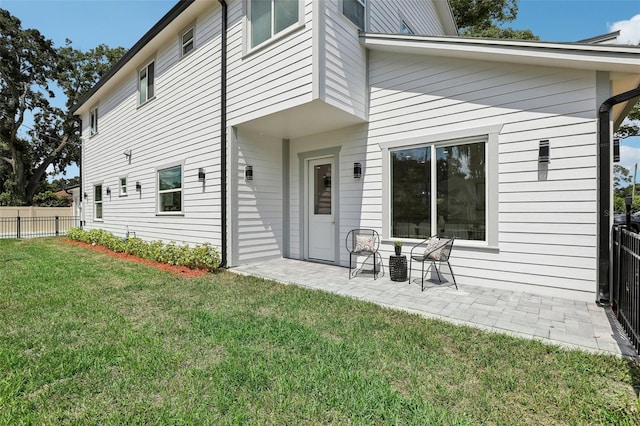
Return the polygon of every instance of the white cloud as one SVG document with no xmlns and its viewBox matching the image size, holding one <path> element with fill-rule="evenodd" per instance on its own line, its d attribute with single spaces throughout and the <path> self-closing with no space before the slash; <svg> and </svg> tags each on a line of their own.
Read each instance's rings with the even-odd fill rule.
<svg viewBox="0 0 640 426">
<path fill-rule="evenodd" d="M 623 144 L 626 142 L 621 141 L 620 152 L 621 161 L 617 164 L 628 169 L 633 175 L 635 167 L 635 164 L 640 164 L 640 148 L 627 145 Z M 640 181 L 640 178 L 637 180 Z"/>
<path fill-rule="evenodd" d="M 640 13 L 628 20 L 619 21 L 614 23 L 608 26 L 611 32 L 620 30 L 620 34 L 618 37 L 616 42 L 619 44 L 625 44 L 636 45 L 640 44 Z"/>
</svg>

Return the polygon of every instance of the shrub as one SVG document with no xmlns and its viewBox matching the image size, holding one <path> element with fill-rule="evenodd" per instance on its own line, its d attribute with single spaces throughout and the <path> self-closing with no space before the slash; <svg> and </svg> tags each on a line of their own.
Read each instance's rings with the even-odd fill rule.
<svg viewBox="0 0 640 426">
<path fill-rule="evenodd" d="M 125 252 L 146 259 L 174 265 L 186 266 L 192 269 L 206 269 L 211 271 L 217 269 L 220 265 L 220 255 L 217 249 L 209 244 L 197 245 L 192 248 L 187 245 L 178 245 L 174 241 L 166 245 L 160 241 L 146 242 L 139 238 L 122 239 L 102 229 L 83 230 L 78 228 L 71 228 L 67 234 L 68 239 L 103 246 L 116 252 Z"/>
</svg>

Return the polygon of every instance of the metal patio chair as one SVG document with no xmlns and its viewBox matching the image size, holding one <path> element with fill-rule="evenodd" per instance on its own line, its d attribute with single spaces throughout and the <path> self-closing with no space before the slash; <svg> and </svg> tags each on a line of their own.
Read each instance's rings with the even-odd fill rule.
<svg viewBox="0 0 640 426">
<path fill-rule="evenodd" d="M 363 263 L 367 261 L 367 259 L 373 257 L 373 273 L 374 279 L 377 279 L 378 274 L 377 265 L 377 260 L 379 256 L 381 266 L 382 264 L 382 256 L 378 251 L 380 243 L 380 237 L 377 231 L 370 229 L 353 229 L 347 234 L 345 242 L 350 257 L 349 272 L 349 279 L 353 278 L 357 273 L 352 273 L 352 269 L 357 270 L 357 256 L 367 256 Z M 353 263 L 353 258 L 356 257 L 355 269 Z"/>
<path fill-rule="evenodd" d="M 424 291 L 425 263 L 429 263 L 427 273 L 432 266 L 436 271 L 439 281 L 442 282 L 442 276 L 439 270 L 439 266 L 445 261 L 448 266 L 456 289 L 458 289 L 454 274 L 450 264 L 449 260 L 455 237 L 449 238 L 440 237 L 436 236 L 432 236 L 416 245 L 411 249 L 409 263 L 409 283 L 411 283 L 412 262 L 420 262 L 422 266 L 421 271 L 421 291 Z M 435 265 L 437 261 L 438 266 Z"/>
</svg>

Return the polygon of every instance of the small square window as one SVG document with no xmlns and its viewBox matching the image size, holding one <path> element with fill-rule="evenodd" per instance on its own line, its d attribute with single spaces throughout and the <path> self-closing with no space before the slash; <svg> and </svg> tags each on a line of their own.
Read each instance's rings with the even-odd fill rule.
<svg viewBox="0 0 640 426">
<path fill-rule="evenodd" d="M 194 28 L 192 27 L 186 31 L 182 33 L 181 38 L 181 48 L 182 56 L 184 56 L 191 52 L 194 48 Z"/>
<path fill-rule="evenodd" d="M 414 34 L 414 33 L 405 21 L 402 21 L 401 29 L 401 33 L 403 34 L 410 35 Z"/>
<path fill-rule="evenodd" d="M 90 135 L 94 135 L 98 133 L 98 108 L 96 107 L 90 111 Z"/>
<path fill-rule="evenodd" d="M 151 99 L 155 96 L 154 75 L 154 62 L 152 61 L 139 71 L 139 101 L 141 105 Z"/>
</svg>

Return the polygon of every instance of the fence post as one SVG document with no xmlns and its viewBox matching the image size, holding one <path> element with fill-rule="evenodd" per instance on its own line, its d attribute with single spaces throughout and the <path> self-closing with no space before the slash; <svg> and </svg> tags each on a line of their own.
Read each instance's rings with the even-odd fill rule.
<svg viewBox="0 0 640 426">
<path fill-rule="evenodd" d="M 59 217 L 57 216 L 55 216 L 55 235 L 58 236 L 59 236 Z"/>
<path fill-rule="evenodd" d="M 19 239 L 20 239 L 20 229 L 21 225 L 20 216 L 17 216 L 16 220 L 16 238 Z"/>
</svg>

